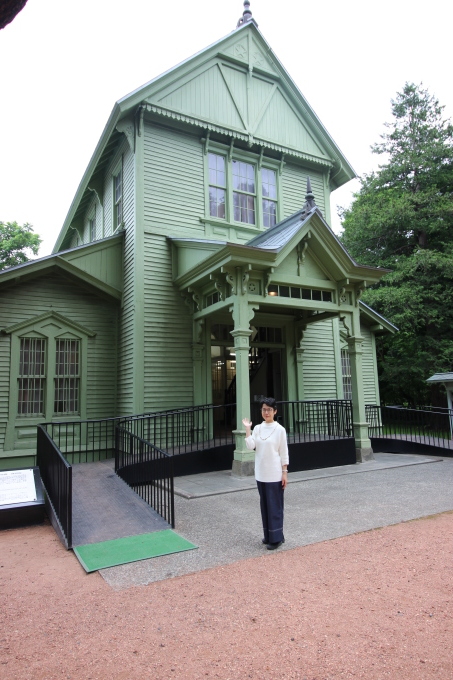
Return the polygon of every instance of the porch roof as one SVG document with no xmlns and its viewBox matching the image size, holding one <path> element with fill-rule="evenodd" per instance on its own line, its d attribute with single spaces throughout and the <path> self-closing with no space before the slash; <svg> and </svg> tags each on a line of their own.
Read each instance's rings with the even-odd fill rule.
<svg viewBox="0 0 453 680">
<path fill-rule="evenodd" d="M 309 180 L 308 179 L 306 202 L 301 209 L 272 227 L 254 237 L 244 244 L 240 244 L 202 239 L 194 239 L 168 238 L 178 248 L 192 248 L 196 264 L 177 271 L 174 277 L 175 284 L 182 290 L 188 287 L 204 285 L 217 272 L 227 267 L 245 266 L 256 271 L 264 271 L 278 267 L 288 254 L 302 243 L 311 250 L 318 260 L 325 262 L 330 280 L 336 283 L 371 285 L 378 282 L 385 274 L 392 270 L 358 264 L 351 256 L 328 225 L 314 201 Z"/>
</svg>

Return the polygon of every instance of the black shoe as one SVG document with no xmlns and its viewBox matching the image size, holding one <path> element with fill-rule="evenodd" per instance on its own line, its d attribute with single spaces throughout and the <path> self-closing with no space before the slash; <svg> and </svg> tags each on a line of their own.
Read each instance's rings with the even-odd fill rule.
<svg viewBox="0 0 453 680">
<path fill-rule="evenodd" d="M 282 541 L 274 543 L 270 543 L 267 545 L 267 549 L 270 550 L 274 550 L 278 548 L 284 543 L 284 538 Z"/>
<path fill-rule="evenodd" d="M 264 545 L 268 545 L 269 543 L 269 541 L 263 538 L 262 541 L 262 542 Z"/>
</svg>

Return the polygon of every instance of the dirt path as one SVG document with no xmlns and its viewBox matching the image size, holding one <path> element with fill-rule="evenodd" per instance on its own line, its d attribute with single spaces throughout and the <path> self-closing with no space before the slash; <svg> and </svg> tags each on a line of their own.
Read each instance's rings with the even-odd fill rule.
<svg viewBox="0 0 453 680">
<path fill-rule="evenodd" d="M 346 678 L 373 680 L 453 680 L 453 633 L 452 580 L 453 512 L 279 553 L 264 552 L 262 557 L 115 593 L 98 573 L 86 575 L 73 554 L 62 547 L 50 525 L 0 532 L 0 679 L 5 680 L 111 680 L 183 680 L 207 678 L 270 680 L 334 680 Z"/>
</svg>

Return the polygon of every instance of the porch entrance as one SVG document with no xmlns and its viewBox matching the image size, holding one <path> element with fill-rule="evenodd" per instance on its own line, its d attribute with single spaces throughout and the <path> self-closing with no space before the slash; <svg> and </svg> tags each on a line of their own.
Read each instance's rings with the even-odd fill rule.
<svg viewBox="0 0 453 680">
<path fill-rule="evenodd" d="M 262 396 L 272 396 L 278 401 L 283 401 L 282 376 L 282 348 L 268 348 L 251 346 L 249 354 L 249 364 L 250 392 L 252 401 L 258 400 Z M 212 401 L 214 405 L 236 404 L 236 356 L 234 352 L 234 347 L 211 346 Z"/>
</svg>

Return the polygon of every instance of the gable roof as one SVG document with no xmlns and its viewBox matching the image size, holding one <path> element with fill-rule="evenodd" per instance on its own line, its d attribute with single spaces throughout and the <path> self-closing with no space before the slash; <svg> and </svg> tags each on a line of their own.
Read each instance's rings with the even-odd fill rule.
<svg viewBox="0 0 453 680">
<path fill-rule="evenodd" d="M 383 268 L 361 265 L 354 260 L 327 223 L 315 202 L 311 187 L 310 178 L 307 178 L 307 185 L 306 202 L 300 210 L 277 224 L 248 241 L 245 245 L 266 250 L 271 250 L 277 253 L 276 266 L 304 239 L 308 242 L 312 251 L 320 258 L 328 257 L 330 263 L 329 270 L 333 277 L 337 279 L 353 277 L 357 280 L 362 279 L 371 283 L 376 283 L 385 274 L 391 271 Z"/>
<path fill-rule="evenodd" d="M 114 299 L 118 301 L 122 299 L 122 291 L 118 287 L 87 271 L 73 263 L 79 253 L 84 254 L 111 247 L 120 246 L 122 242 L 122 233 L 108 238 L 65 251 L 29 261 L 0 271 L 0 290 L 10 285 L 15 285 L 21 282 L 54 273 L 58 273 L 65 277 L 74 281 L 79 285 L 99 295 Z"/>
<path fill-rule="evenodd" d="M 62 247 L 67 230 L 76 216 L 87 204 L 92 194 L 88 188 L 96 184 L 95 178 L 108 163 L 116 147 L 121 131 L 130 138 L 139 122 L 134 118 L 139 106 L 141 113 L 167 117 L 208 131 L 212 130 L 273 151 L 298 157 L 331 170 L 331 184 L 335 189 L 356 176 L 354 171 L 258 29 L 254 20 L 247 20 L 231 33 L 122 98 L 116 103 L 81 181 L 55 245 L 53 253 Z M 199 88 L 221 88 L 228 101 L 230 114 L 222 121 L 197 108 Z M 244 78 L 237 75 L 241 70 L 249 74 L 256 90 L 256 110 L 246 113 Z M 190 111 L 179 107 L 182 88 L 192 88 L 194 102 Z M 278 126 L 273 125 L 273 110 L 284 106 L 284 122 Z M 288 139 L 289 129 L 294 131 Z M 208 102 L 215 98 L 207 97 Z"/>
</svg>

